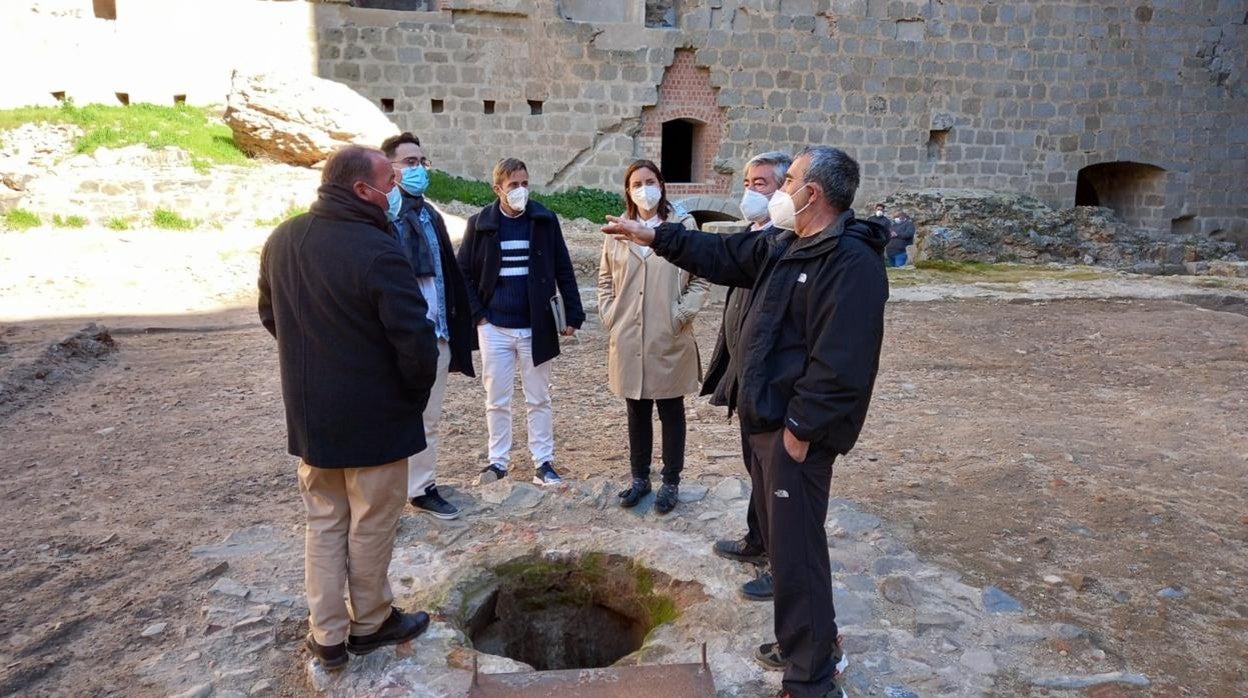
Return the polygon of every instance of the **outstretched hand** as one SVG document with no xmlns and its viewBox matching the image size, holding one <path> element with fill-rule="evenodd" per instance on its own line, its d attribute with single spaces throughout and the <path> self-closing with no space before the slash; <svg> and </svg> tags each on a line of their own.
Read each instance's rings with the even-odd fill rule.
<svg viewBox="0 0 1248 698">
<path fill-rule="evenodd" d="M 605 217 L 608 222 L 601 229 L 602 233 L 623 241 L 630 241 L 642 246 L 648 246 L 652 244 L 655 238 L 655 231 L 638 221 L 609 215 Z"/>
</svg>

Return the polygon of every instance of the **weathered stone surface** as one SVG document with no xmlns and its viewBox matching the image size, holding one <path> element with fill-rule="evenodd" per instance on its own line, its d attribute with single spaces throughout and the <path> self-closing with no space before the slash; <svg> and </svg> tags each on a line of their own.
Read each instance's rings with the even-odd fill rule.
<svg viewBox="0 0 1248 698">
<path fill-rule="evenodd" d="M 1069 690 L 1088 688 L 1104 684 L 1119 683 L 1136 686 L 1149 686 L 1151 682 L 1145 675 L 1118 672 L 1104 673 L 1084 676 L 1047 676 L 1033 678 L 1031 682 L 1033 686 L 1056 689 Z"/>
<path fill-rule="evenodd" d="M 538 504 L 544 496 L 544 491 L 532 484 L 524 482 L 517 482 L 509 477 L 487 484 L 481 488 L 480 495 L 482 501 L 508 508 L 519 509 L 530 508 Z"/>
<path fill-rule="evenodd" d="M 1236 244 L 1193 235 L 1159 235 L 1136 231 L 1116 217 L 1109 208 L 1082 206 L 1056 211 L 1038 200 L 1025 195 L 979 189 L 924 189 L 899 192 L 889 197 L 886 205 L 905 209 L 916 223 L 918 256 L 921 260 L 1085 264 L 1114 267 L 1145 273 L 1186 273 L 1185 262 L 1220 259 L 1235 254 Z"/>
<path fill-rule="evenodd" d="M 711 490 L 710 495 L 712 498 L 723 501 L 734 501 L 748 498 L 750 495 L 750 489 L 749 485 L 739 478 L 730 477 L 724 479 Z"/>
<path fill-rule="evenodd" d="M 359 144 L 375 147 L 398 130 L 373 103 L 343 84 L 318 77 L 279 73 L 250 73 L 235 71 L 224 117 L 234 134 L 234 141 L 248 153 L 295 165 L 311 165 L 323 160 L 336 149 L 349 144 Z"/>
<path fill-rule="evenodd" d="M 983 589 L 982 598 L 986 610 L 991 613 L 1018 613 L 1023 611 L 1022 605 L 1012 596 L 1000 589 L 994 586 L 990 586 Z"/>
</svg>

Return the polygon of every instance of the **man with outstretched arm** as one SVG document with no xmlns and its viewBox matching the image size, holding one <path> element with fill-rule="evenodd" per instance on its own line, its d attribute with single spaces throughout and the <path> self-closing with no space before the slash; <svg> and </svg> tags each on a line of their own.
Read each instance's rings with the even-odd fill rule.
<svg viewBox="0 0 1248 698">
<path fill-rule="evenodd" d="M 881 256 L 888 234 L 881 226 L 856 219 L 851 207 L 859 181 L 859 165 L 843 151 L 827 146 L 809 146 L 797 154 L 781 188 L 769 202 L 769 215 L 776 226 L 790 231 L 771 237 L 760 231 L 715 236 L 666 223 L 653 230 L 612 216 L 602 232 L 647 246 L 675 264 L 715 283 L 753 288 L 738 339 L 739 350 L 730 360 L 724 379 L 729 381 L 729 402 L 745 425 L 764 486 L 754 494 L 773 572 L 776 642 L 761 646 L 755 657 L 768 666 L 785 670 L 780 696 L 843 696 L 839 683 L 844 664 L 837 637 L 825 524 L 833 461 L 853 448 L 864 423 L 878 367 L 888 286 Z"/>
</svg>

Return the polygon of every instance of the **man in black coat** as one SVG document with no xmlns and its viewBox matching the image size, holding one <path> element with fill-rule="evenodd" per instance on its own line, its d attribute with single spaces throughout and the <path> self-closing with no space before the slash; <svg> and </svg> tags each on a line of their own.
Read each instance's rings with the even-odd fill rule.
<svg viewBox="0 0 1248 698">
<path fill-rule="evenodd" d="M 521 375 L 527 409 L 529 450 L 535 470 L 532 481 L 540 485 L 556 485 L 562 481 L 554 466 L 553 414 L 550 398 L 550 376 L 553 359 L 560 353 L 559 335 L 572 336 L 585 320 L 571 259 L 556 215 L 528 197 L 528 176 L 526 164 L 512 157 L 498 161 L 493 171 L 493 188 L 499 199 L 470 218 L 457 257 L 464 276 L 482 358 L 483 382 L 487 393 L 488 463 L 480 472 L 478 483 L 494 481 L 508 475 L 512 429 L 511 402 L 517 365 Z M 561 308 L 556 318 L 555 304 Z"/>
<path fill-rule="evenodd" d="M 890 238 L 884 251 L 889 267 L 904 267 L 908 260 L 907 248 L 914 243 L 916 231 L 914 223 L 904 210 L 897 209 L 891 222 Z"/>
<path fill-rule="evenodd" d="M 856 220 L 850 207 L 859 182 L 859 165 L 843 151 L 826 146 L 810 146 L 796 156 L 782 188 L 768 204 L 773 224 L 790 232 L 773 237 L 759 231 L 716 236 L 665 223 L 654 230 L 611 216 L 603 232 L 644 244 L 673 263 L 715 283 L 753 288 L 741 330 L 738 353 L 732 356 L 724 378 L 729 382 L 730 400 L 750 434 L 751 448 L 763 475 L 763 487 L 753 491 L 773 572 L 776 642 L 761 646 L 755 656 L 764 665 L 784 670 L 782 696 L 840 696 L 839 677 L 845 661 L 838 647 L 825 525 L 833 460 L 853 447 L 863 426 L 878 368 L 888 287 L 881 255 L 888 233 L 877 224 Z"/>
<path fill-rule="evenodd" d="M 400 208 L 392 224 L 400 246 L 411 263 L 419 286 L 428 306 L 428 319 L 434 324 L 438 345 L 437 377 L 422 417 L 427 448 L 409 459 L 407 494 L 416 510 L 444 520 L 457 518 L 460 510 L 441 496 L 435 482 L 439 423 L 449 372 L 458 372 L 468 376 L 475 376 L 471 356 L 475 334 L 466 289 L 443 218 L 424 198 L 428 186 L 430 162 L 417 137 L 405 131 L 384 141 L 381 148 L 395 169 L 398 188 L 402 195 Z"/>
<path fill-rule="evenodd" d="M 264 327 L 276 338 L 290 453 L 300 458 L 299 483 L 306 511 L 305 580 L 310 617 L 307 647 L 326 670 L 342 669 L 352 654 L 364 654 L 415 638 L 428 626 L 428 614 L 407 614 L 392 606 L 393 598 L 387 575 L 407 482 L 407 457 L 426 448 L 421 417 L 435 379 L 438 357 L 435 333 L 411 266 L 391 235 L 385 211 L 396 180 L 389 161 L 380 151 L 350 146 L 333 154 L 326 162 L 317 199 L 308 212 L 283 222 L 273 231 L 262 251 L 259 280 L 259 314 Z"/>
<path fill-rule="evenodd" d="M 768 206 L 770 199 L 783 183 L 792 159 L 787 153 L 775 151 L 754 156 L 745 166 L 744 191 L 740 206 L 743 216 L 750 224 L 749 230 L 766 232 L 774 236 L 780 232 L 771 221 Z M 722 324 L 701 391 L 701 395 L 711 395 L 710 404 L 728 407 L 730 381 L 724 380 L 730 357 L 737 353 L 741 327 L 750 296 L 750 287 L 728 287 Z M 725 558 L 758 565 L 760 570 L 757 578 L 741 586 L 741 593 L 746 599 L 766 601 L 773 597 L 772 575 L 767 567 L 766 549 L 756 507 L 752 497 L 746 515 L 747 531 L 741 539 L 716 541 L 713 546 L 713 553 Z M 741 437 L 743 460 L 754 489 L 762 488 L 762 474 L 754 466 L 755 462 L 749 444 L 749 434 L 741 421 Z"/>
</svg>

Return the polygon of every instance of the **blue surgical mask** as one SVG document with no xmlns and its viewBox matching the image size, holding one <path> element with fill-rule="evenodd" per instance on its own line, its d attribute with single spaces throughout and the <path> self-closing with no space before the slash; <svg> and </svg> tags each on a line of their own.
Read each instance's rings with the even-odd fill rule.
<svg viewBox="0 0 1248 698">
<path fill-rule="evenodd" d="M 393 221 L 397 219 L 402 205 L 402 193 L 397 185 L 392 187 L 388 192 L 384 192 L 370 185 L 366 182 L 362 182 L 369 188 L 379 193 L 383 193 L 386 197 L 388 206 L 386 213 L 388 220 Z"/>
<path fill-rule="evenodd" d="M 422 165 L 418 165 L 403 170 L 400 184 L 407 193 L 414 196 L 423 196 L 429 185 L 429 178 L 427 169 Z"/>
</svg>

